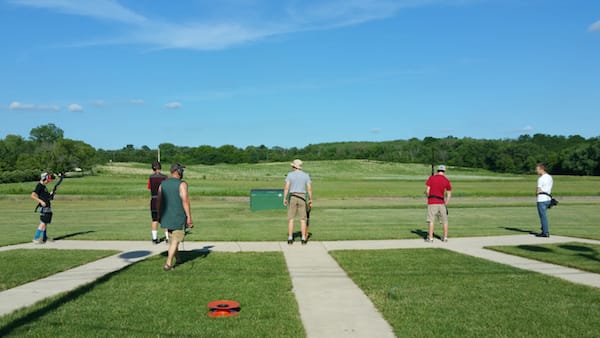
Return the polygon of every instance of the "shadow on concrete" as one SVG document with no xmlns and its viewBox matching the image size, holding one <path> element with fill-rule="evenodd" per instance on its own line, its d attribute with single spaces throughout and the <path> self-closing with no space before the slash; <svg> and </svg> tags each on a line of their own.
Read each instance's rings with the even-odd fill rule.
<svg viewBox="0 0 600 338">
<path fill-rule="evenodd" d="M 86 234 L 95 232 L 94 230 L 91 230 L 87 231 L 82 231 L 64 235 L 57 237 L 53 238 L 54 241 L 62 240 Z"/>
<path fill-rule="evenodd" d="M 553 252 L 553 250 L 548 248 L 538 246 L 530 245 L 518 245 L 517 248 L 528 251 L 535 252 L 544 252 L 548 253 L 549 252 Z"/>
<path fill-rule="evenodd" d="M 137 259 L 145 257 L 150 255 L 153 253 L 150 251 L 144 250 L 141 250 L 137 251 L 133 251 L 125 252 L 119 255 L 119 258 L 126 260 Z"/>
<path fill-rule="evenodd" d="M 532 234 L 536 234 L 536 232 L 530 230 L 526 230 L 518 228 L 512 227 L 500 227 L 502 228 L 509 231 L 525 233 Z"/>
<path fill-rule="evenodd" d="M 411 234 L 412 233 L 418 236 L 423 239 L 427 239 L 428 235 L 428 231 L 426 231 L 419 229 L 414 229 L 416 230 L 411 230 Z M 433 235 L 433 237 L 437 239 L 442 240 L 442 237 L 438 235 L 434 232 Z"/>
<path fill-rule="evenodd" d="M 298 231 L 293 233 L 293 238 L 296 242 L 296 240 L 301 240 L 302 235 L 301 232 L 302 231 Z M 308 239 L 309 239 L 313 236 L 312 232 L 309 231 L 308 234 Z"/>
</svg>

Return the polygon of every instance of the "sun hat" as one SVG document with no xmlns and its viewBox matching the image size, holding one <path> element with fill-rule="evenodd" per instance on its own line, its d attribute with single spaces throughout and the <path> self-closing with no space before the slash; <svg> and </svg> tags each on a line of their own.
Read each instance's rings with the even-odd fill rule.
<svg viewBox="0 0 600 338">
<path fill-rule="evenodd" d="M 298 169 L 302 169 L 303 162 L 299 159 L 295 159 L 290 165 L 294 168 Z"/>
</svg>

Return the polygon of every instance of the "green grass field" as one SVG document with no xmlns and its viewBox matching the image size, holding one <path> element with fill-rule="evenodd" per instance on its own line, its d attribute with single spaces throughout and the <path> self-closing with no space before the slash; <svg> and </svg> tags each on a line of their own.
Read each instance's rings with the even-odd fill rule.
<svg viewBox="0 0 600 338">
<path fill-rule="evenodd" d="M 147 336 L 300 337 L 305 336 L 282 254 L 238 254 L 187 252 L 187 262 L 168 274 L 161 270 L 165 257 L 152 257 L 74 291 L 0 318 L 0 336 L 83 336 Z M 595 319 L 600 313 L 600 291 L 443 250 L 429 249 L 355 252 L 334 252 L 334 256 L 376 304 L 401 336 L 539 336 L 549 332 L 556 336 L 595 336 L 600 328 Z M 312 240 L 394 239 L 420 238 L 426 229 L 425 216 L 424 183 L 429 174 L 429 166 L 362 161 L 307 162 L 305 168 L 313 178 L 315 202 L 311 218 Z M 97 176 L 71 177 L 64 181 L 53 204 L 54 218 L 48 233 L 55 240 L 145 240 L 150 241 L 149 193 L 146 188 L 148 164 L 114 164 L 97 168 Z M 248 165 L 191 166 L 185 173 L 189 183 L 195 227 L 186 241 L 280 241 L 286 239 L 286 214 L 284 210 L 255 212 L 249 210 L 249 190 L 257 188 L 281 188 L 289 168 L 287 163 Z M 464 168 L 450 168 L 449 173 L 454 189 L 450 210 L 450 237 L 506 235 L 538 231 L 539 225 L 533 194 L 536 176 L 503 175 Z M 599 239 L 600 177 L 555 177 L 554 193 L 561 203 L 549 212 L 551 234 Z M 35 204 L 29 195 L 36 183 L 0 184 L 0 231 L 0 246 L 30 241 L 40 218 L 33 210 Z M 211 320 L 206 317 L 206 303 L 219 298 L 230 298 L 242 302 L 242 315 L 225 320 Z M 46 275 L 35 271 L 36 259 L 20 250 L 6 253 L 13 256 L 3 261 L 23 259 L 18 266 L 28 278 L 20 277 L 13 267 L 4 267 L 0 274 L 25 281 Z M 61 261 L 51 252 L 51 261 Z M 182 293 L 174 298 L 175 290 Z"/>
<path fill-rule="evenodd" d="M 534 245 L 504 246 L 493 246 L 487 248 L 501 252 L 550 263 L 574 268 L 595 273 L 600 273 L 600 245 L 574 242 L 569 243 Z"/>
<path fill-rule="evenodd" d="M 62 250 L 42 249 L 38 250 L 19 249 L 0 252 L 0 261 L 4 262 L 0 266 L 0 291 L 5 290 L 67 270 L 117 253 L 113 251 L 89 250 Z"/>
<path fill-rule="evenodd" d="M 165 257 L 152 257 L 65 295 L 40 302 L 34 306 L 0 318 L 0 336 L 29 337 L 165 337 L 169 336 L 186 337 L 304 337 L 305 333 L 299 317 L 297 306 L 291 290 L 291 283 L 283 257 L 280 253 L 255 254 L 251 253 L 219 253 L 185 252 L 181 255 L 186 262 L 167 274 L 161 270 Z M 242 311 L 236 318 L 207 318 L 207 302 L 228 298 L 240 302 Z"/>
<path fill-rule="evenodd" d="M 597 337 L 600 330 L 600 323 L 597 319 L 600 314 L 600 290 L 570 283 L 558 279 L 455 253 L 442 249 L 419 249 L 411 250 L 355 251 L 339 251 L 331 253 L 355 282 L 362 288 L 393 327 L 397 337 Z"/>
<path fill-rule="evenodd" d="M 428 174 L 428 166 L 361 161 L 324 161 L 306 163 L 306 170 L 312 174 L 315 193 L 315 203 L 312 215 L 312 230 L 315 240 L 380 239 L 416 238 L 425 227 L 424 182 Z M 51 237 L 62 239 L 120 239 L 147 240 L 149 236 L 149 201 L 146 182 L 149 171 L 144 164 L 115 164 L 98 168 L 99 175 L 65 179 L 53 205 L 55 213 L 49 232 Z M 248 199 L 250 188 L 281 188 L 285 174 L 289 169 L 286 163 L 250 165 L 192 166 L 186 173 L 192 196 L 192 209 L 196 226 L 189 240 L 223 241 L 252 241 L 281 240 L 286 234 L 286 211 L 250 212 Z M 535 231 L 539 228 L 534 199 L 532 193 L 536 177 L 501 175 L 479 170 L 450 168 L 449 174 L 453 183 L 455 199 L 450 203 L 450 218 L 451 236 L 471 236 L 496 235 Z M 600 229 L 594 225 L 600 223 L 600 216 L 595 211 L 600 205 L 600 177 L 555 177 L 555 194 L 562 203 L 550 212 L 551 230 L 553 234 L 600 239 Z M 33 211 L 34 203 L 28 196 L 35 183 L 0 184 L 0 208 L 6 216 L 0 219 L 0 228 L 4 235 L 0 237 L 0 246 L 30 241 L 39 218 Z"/>
</svg>

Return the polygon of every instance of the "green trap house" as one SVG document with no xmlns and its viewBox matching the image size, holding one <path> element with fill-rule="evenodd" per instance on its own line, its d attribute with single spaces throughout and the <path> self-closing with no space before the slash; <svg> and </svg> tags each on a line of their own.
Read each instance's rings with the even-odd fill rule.
<svg viewBox="0 0 600 338">
<path fill-rule="evenodd" d="M 277 210 L 286 209 L 283 203 L 283 197 L 284 189 L 253 189 L 250 193 L 250 208 L 252 211 L 271 210 Z"/>
</svg>

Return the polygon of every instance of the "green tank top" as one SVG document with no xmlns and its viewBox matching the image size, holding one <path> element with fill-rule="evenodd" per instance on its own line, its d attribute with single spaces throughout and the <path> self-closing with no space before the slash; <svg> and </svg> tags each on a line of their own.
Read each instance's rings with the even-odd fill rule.
<svg viewBox="0 0 600 338">
<path fill-rule="evenodd" d="M 179 189 L 182 182 L 180 179 L 170 178 L 161 183 L 161 189 L 162 193 L 161 197 L 161 228 L 165 228 L 171 230 L 184 230 L 187 219 L 180 194 Z"/>
</svg>

